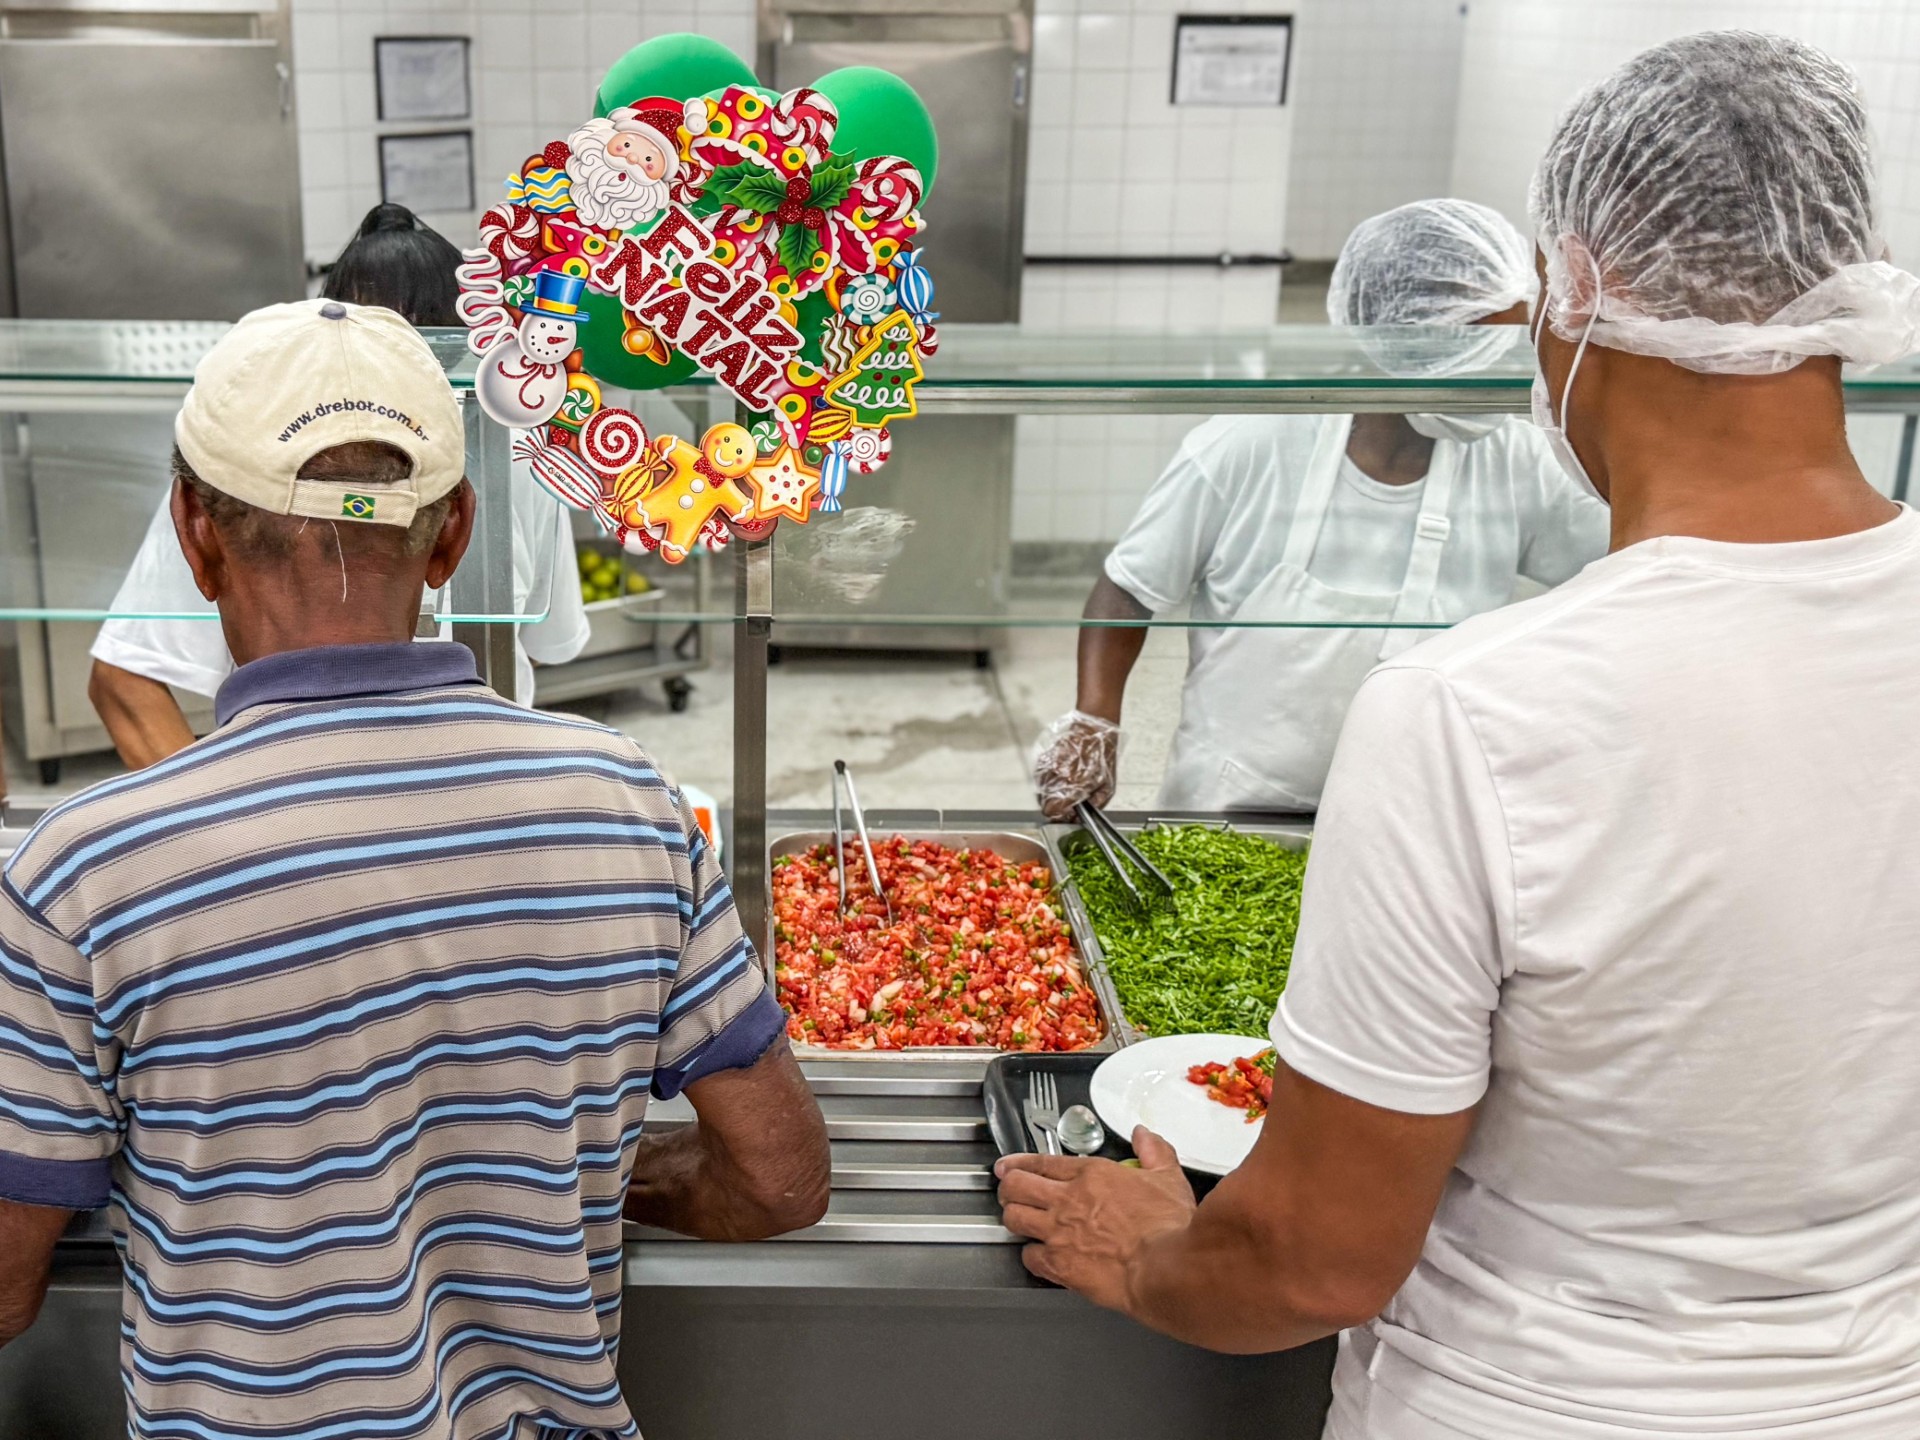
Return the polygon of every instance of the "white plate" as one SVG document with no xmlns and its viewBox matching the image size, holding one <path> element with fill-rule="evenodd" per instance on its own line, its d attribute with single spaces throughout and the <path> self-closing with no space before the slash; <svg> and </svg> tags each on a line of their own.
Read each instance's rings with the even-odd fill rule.
<svg viewBox="0 0 1920 1440">
<path fill-rule="evenodd" d="M 1263 1122 L 1248 1123 L 1245 1112 L 1220 1104 L 1187 1078 L 1190 1066 L 1255 1054 L 1271 1043 L 1264 1037 L 1198 1034 L 1157 1037 L 1127 1046 L 1107 1058 L 1090 1077 L 1091 1101 L 1102 1121 L 1120 1138 L 1128 1138 L 1136 1125 L 1144 1125 L 1173 1144 L 1184 1167 L 1223 1176 L 1239 1166 L 1255 1142 Z"/>
</svg>

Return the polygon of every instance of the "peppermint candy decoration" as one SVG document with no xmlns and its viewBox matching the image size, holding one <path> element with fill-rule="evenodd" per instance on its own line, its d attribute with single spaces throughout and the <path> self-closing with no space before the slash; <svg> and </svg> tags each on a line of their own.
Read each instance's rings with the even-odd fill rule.
<svg viewBox="0 0 1920 1440">
<path fill-rule="evenodd" d="M 894 287 L 879 275 L 864 275 L 851 281 L 842 289 L 840 312 L 855 324 L 870 324 L 892 312 L 896 303 Z"/>
<path fill-rule="evenodd" d="M 755 444 L 757 453 L 764 456 L 776 453 L 785 442 L 782 430 L 779 424 L 769 419 L 757 421 L 750 427 L 749 432 Z"/>
<path fill-rule="evenodd" d="M 504 283 L 503 292 L 506 303 L 517 309 L 525 310 L 530 307 L 535 291 L 535 283 L 531 273 L 508 278 Z"/>
<path fill-rule="evenodd" d="M 719 514 L 715 514 L 706 521 L 698 535 L 699 542 L 704 543 L 709 551 L 716 552 L 725 549 L 733 537 L 733 533 L 729 525 Z"/>
<path fill-rule="evenodd" d="M 882 467 L 890 456 L 891 438 L 889 430 L 882 428 L 853 428 L 837 445 L 843 446 L 848 466 L 855 474 L 870 474 Z"/>
<path fill-rule="evenodd" d="M 622 526 L 619 530 L 617 538 L 623 549 L 632 554 L 643 555 L 658 552 L 660 541 L 650 528 L 632 529 Z"/>
<path fill-rule="evenodd" d="M 636 416 L 625 410 L 610 406 L 593 413 L 582 428 L 580 451 L 587 463 L 604 475 L 616 478 L 638 461 L 647 444 L 646 430 Z"/>
<path fill-rule="evenodd" d="M 571 376 L 568 389 L 553 420 L 565 429 L 577 431 L 584 427 L 600 409 L 601 399 L 597 384 L 588 376 L 580 374 Z"/>
<path fill-rule="evenodd" d="M 921 204 L 924 183 L 918 169 L 899 156 L 884 156 L 867 160 L 860 167 L 852 187 L 852 198 L 868 215 L 881 222 L 902 220 Z"/>
</svg>

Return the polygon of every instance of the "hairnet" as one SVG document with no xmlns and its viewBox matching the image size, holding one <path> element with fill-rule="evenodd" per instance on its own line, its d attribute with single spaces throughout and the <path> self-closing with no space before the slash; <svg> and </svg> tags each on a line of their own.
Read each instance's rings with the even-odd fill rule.
<svg viewBox="0 0 1920 1440">
<path fill-rule="evenodd" d="M 1536 288 L 1532 247 L 1518 229 L 1497 211 L 1472 202 L 1447 198 L 1410 203 L 1361 222 L 1345 241 L 1332 274 L 1327 301 L 1329 322 L 1336 325 L 1467 325 L 1531 299 Z"/>
<path fill-rule="evenodd" d="M 1584 94 L 1560 122 L 1534 178 L 1529 206 L 1547 264 L 1546 320 L 1562 338 L 1577 339 L 1591 315 L 1593 344 L 1665 358 L 1700 372 L 1755 374 L 1788 370 L 1809 355 L 1835 355 L 1862 365 L 1884 363 L 1912 352 L 1920 341 L 1920 280 L 1885 262 L 1887 248 L 1875 225 L 1867 119 L 1851 73 L 1824 53 L 1790 38 L 1724 30 L 1688 36 L 1644 52 Z"/>
</svg>

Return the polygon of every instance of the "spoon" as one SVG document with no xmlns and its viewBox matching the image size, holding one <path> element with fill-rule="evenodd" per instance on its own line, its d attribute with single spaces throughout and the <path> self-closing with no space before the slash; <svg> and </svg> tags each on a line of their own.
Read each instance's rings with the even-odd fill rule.
<svg viewBox="0 0 1920 1440">
<path fill-rule="evenodd" d="M 1084 1156 L 1096 1155 L 1106 1142 L 1106 1131 L 1094 1112 L 1088 1106 L 1077 1104 L 1065 1110 L 1056 1123 L 1055 1132 L 1063 1147 L 1071 1153 Z"/>
</svg>

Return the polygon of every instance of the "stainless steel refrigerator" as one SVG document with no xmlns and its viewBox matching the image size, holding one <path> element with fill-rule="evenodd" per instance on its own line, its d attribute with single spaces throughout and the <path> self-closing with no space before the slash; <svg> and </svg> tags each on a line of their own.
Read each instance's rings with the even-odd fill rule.
<svg viewBox="0 0 1920 1440">
<path fill-rule="evenodd" d="M 910 82 L 928 106 L 938 131 L 941 155 L 936 184 L 922 211 L 928 223 L 925 246 L 942 324 L 1018 322 L 1022 271 L 1031 0 L 761 0 L 761 71 L 781 91 L 843 67 L 868 64 L 894 72 Z M 995 633 L 979 626 L 908 627 L 861 623 L 861 616 L 984 617 L 1004 613 L 1011 565 L 1011 498 L 1014 426 L 1012 415 L 927 415 L 898 425 L 890 462 L 875 475 L 856 477 L 847 493 L 849 507 L 880 507 L 913 520 L 873 588 L 848 590 L 845 573 L 830 562 L 831 538 L 785 527 L 778 541 L 776 583 L 781 613 L 833 615 L 838 624 L 777 624 L 776 645 L 965 649 L 985 656 Z M 929 378 L 938 381 L 938 355 L 928 361 Z"/>
<path fill-rule="evenodd" d="M 251 309 L 305 294 L 298 163 L 287 0 L 0 0 L 0 163 L 4 172 L 4 225 L 0 225 L 0 313 L 32 318 L 233 319 Z"/>
<path fill-rule="evenodd" d="M 0 0 L 0 314 L 30 319 L 223 320 L 306 293 L 288 7 L 280 0 Z M 7 597 L 22 605 L 101 609 L 110 601 L 167 486 L 170 415 L 89 413 L 70 401 L 59 410 L 0 415 L 0 563 L 7 565 Z M 17 741 L 50 781 L 63 755 L 107 745 L 87 697 L 93 622 L 19 622 L 0 638 L 0 690 Z"/>
</svg>

